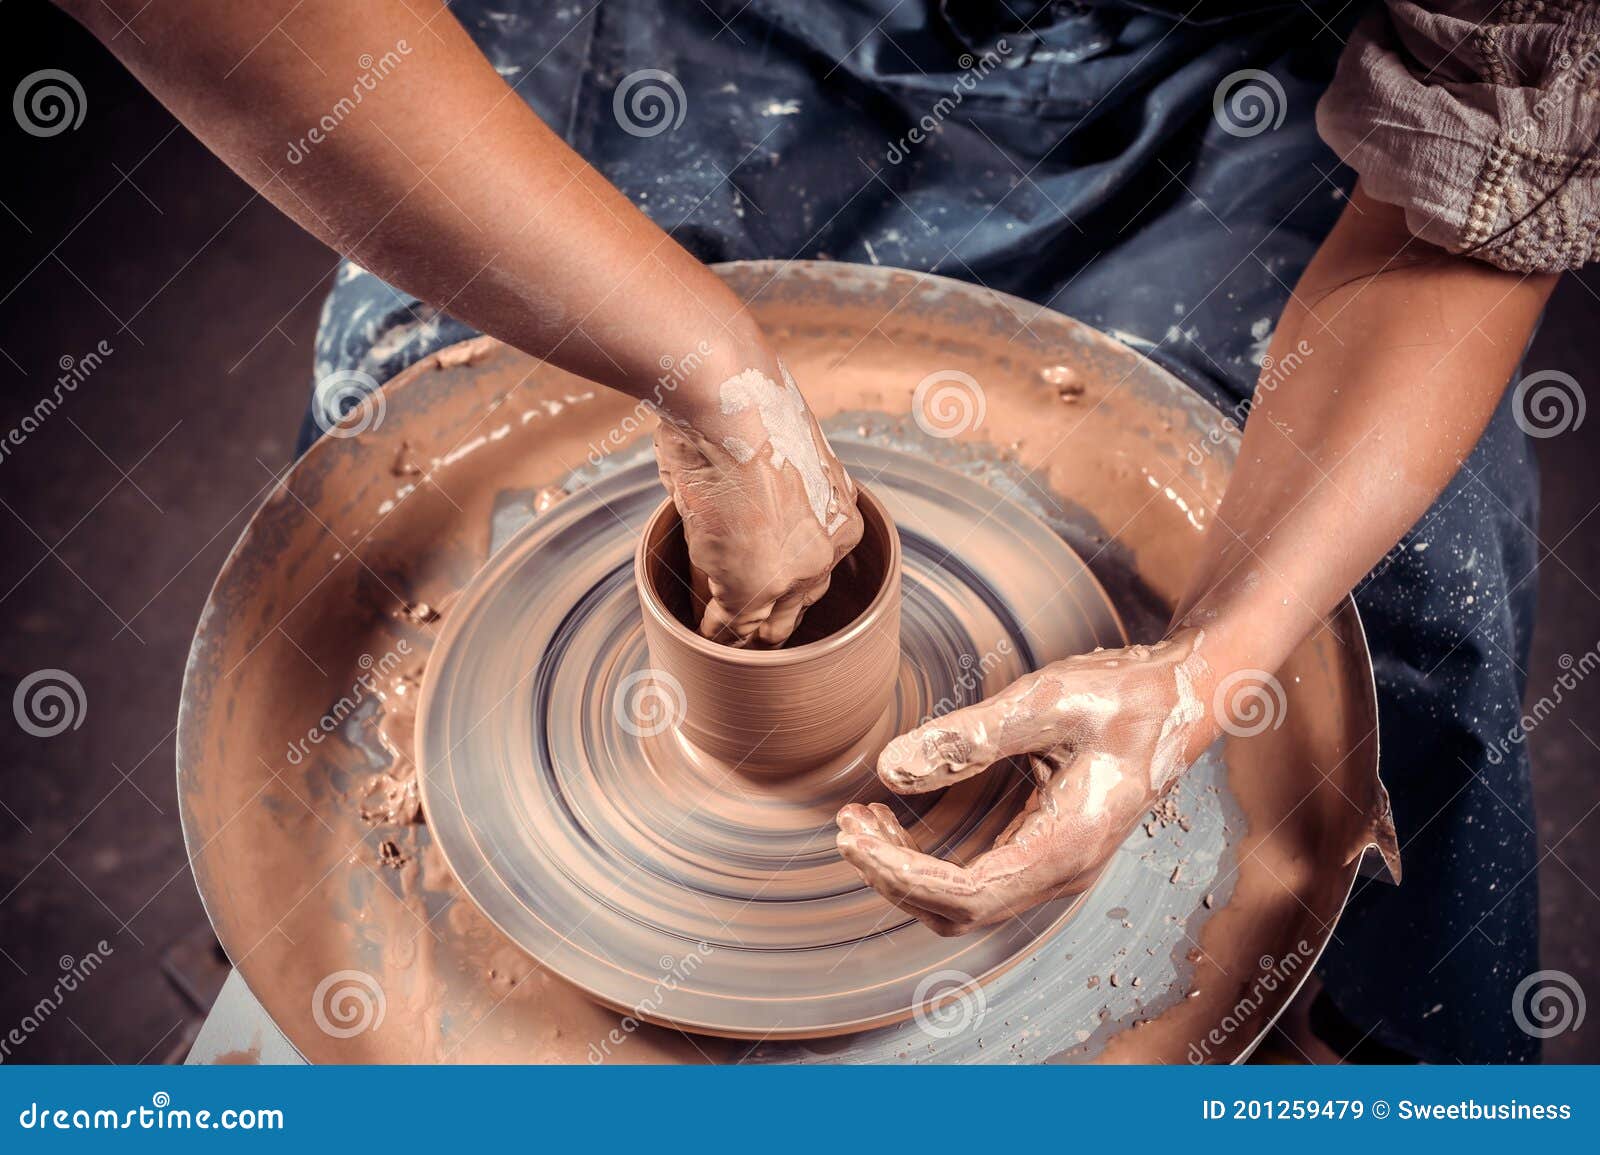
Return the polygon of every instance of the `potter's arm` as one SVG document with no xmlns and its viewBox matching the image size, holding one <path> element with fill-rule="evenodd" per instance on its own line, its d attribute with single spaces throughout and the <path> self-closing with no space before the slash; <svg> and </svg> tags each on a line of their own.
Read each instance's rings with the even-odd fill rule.
<svg viewBox="0 0 1600 1155">
<path fill-rule="evenodd" d="M 850 806 L 839 816 L 841 851 L 884 896 L 942 933 L 960 933 L 1085 887 L 1152 802 L 1218 735 L 1237 686 L 1262 683 L 1426 511 L 1478 441 L 1523 351 L 1555 278 L 1512 274 L 1425 246 L 1408 235 L 1400 211 L 1357 194 L 1299 282 L 1271 343 L 1274 372 L 1263 373 L 1232 477 L 1166 639 L 1155 645 L 1070 658 L 1027 676 L 987 702 L 945 716 L 889 744 L 878 764 L 884 782 L 901 793 L 937 789 L 1012 755 L 1027 758 L 1038 786 L 1025 812 L 988 853 L 965 867 L 922 855 L 886 807 Z"/>
<path fill-rule="evenodd" d="M 639 397 L 649 397 L 661 374 L 660 357 L 683 358 L 705 339 L 716 351 L 724 377 L 745 367 L 739 358 L 765 342 L 733 295 L 547 128 L 510 89 L 451 16 L 432 0 L 369 0 L 360 4 L 274 2 L 220 5 L 199 0 L 142 4 L 86 0 L 68 5 L 211 150 L 278 207 L 327 244 L 393 283 L 534 355 Z M 687 389 L 666 403 L 693 419 L 707 391 Z M 357 80 L 386 70 L 367 91 Z M 111 9 L 136 23 L 125 33 Z"/>
<path fill-rule="evenodd" d="M 814 470 L 823 481 L 730 456 L 727 443 L 759 449 L 769 438 L 754 402 L 728 413 L 719 384 L 749 370 L 803 411 L 798 392 L 788 389 L 771 348 L 736 296 L 549 130 L 511 90 L 438 0 L 274 0 L 225 5 L 195 0 L 62 0 L 198 138 L 265 197 L 333 248 L 398 286 L 526 352 L 655 404 L 671 422 L 661 466 L 689 527 L 691 556 L 708 574 L 721 612 L 708 626 L 777 642 L 860 533 L 852 501 L 845 515 L 815 513 L 818 488 L 844 505 L 853 490 L 820 436 Z M 748 571 L 763 532 L 793 546 L 786 564 Z M 664 389 L 664 363 L 679 369 Z"/>
<path fill-rule="evenodd" d="M 1477 443 L 1525 349 L 1556 277 L 1508 273 L 1470 258 L 1450 255 L 1410 238 L 1399 210 L 1358 193 L 1305 272 L 1274 333 L 1269 353 L 1276 370 L 1262 374 L 1232 478 L 1179 611 L 1179 622 L 1206 632 L 1205 656 L 1216 677 L 1236 669 L 1274 670 L 1429 508 Z"/>
</svg>

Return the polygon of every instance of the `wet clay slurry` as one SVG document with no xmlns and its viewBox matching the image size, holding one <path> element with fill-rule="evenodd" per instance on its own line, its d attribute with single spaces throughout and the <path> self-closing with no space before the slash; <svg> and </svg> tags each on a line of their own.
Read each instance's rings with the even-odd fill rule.
<svg viewBox="0 0 1600 1155">
<path fill-rule="evenodd" d="M 361 681 L 399 661 L 415 677 L 460 608 L 455 599 L 491 555 L 531 519 L 560 519 L 576 494 L 628 487 L 628 469 L 649 470 L 649 421 L 632 404 L 485 340 L 445 350 L 389 384 L 386 421 L 358 437 L 321 441 L 262 506 L 227 562 L 196 632 L 179 720 L 179 791 L 198 888 L 229 955 L 291 1041 L 312 1061 L 859 1061 L 1183 1060 L 1252 988 L 1262 959 L 1316 954 L 1349 889 L 1363 847 L 1380 835 L 1372 691 L 1358 622 L 1348 605 L 1280 671 L 1293 724 L 1215 750 L 1180 780 L 1170 802 L 1130 839 L 1072 918 L 966 1000 L 933 998 L 949 976 L 928 974 L 927 1006 L 966 1009 L 968 1022 L 918 1020 L 811 1043 L 736 1043 L 659 1029 L 600 1005 L 529 957 L 468 898 L 433 841 L 442 813 L 417 814 L 405 791 L 417 773 L 400 758 L 415 687 L 404 680 L 380 696 Z M 796 263 L 724 269 L 801 383 L 837 449 L 914 459 L 982 487 L 996 507 L 1043 520 L 1090 564 L 1136 640 L 1152 641 L 1164 625 L 1226 478 L 1234 445 L 1205 403 L 1139 354 L 1059 315 L 960 284 L 887 270 Z M 955 367 L 981 384 L 988 404 L 980 425 L 937 437 L 910 419 L 918 382 Z M 947 555 L 994 572 L 1037 570 L 1036 558 L 991 556 L 935 527 L 925 542 L 901 535 L 936 574 Z M 939 674 L 963 695 L 988 693 L 1047 654 L 975 657 Z M 1009 631 L 1059 629 L 1055 591 L 1041 593 L 1017 623 L 936 581 L 930 592 Z M 1226 1060 L 1246 1052 L 1293 991 L 1280 979 L 1205 1058 Z M 381 1027 L 330 1019 L 326 996 L 352 971 L 382 1003 Z M 687 944 L 670 959 L 650 958 L 640 1010 L 700 966 Z M 630 542 L 613 560 L 621 595 L 630 598 Z M 947 527 L 939 495 L 917 495 L 930 526 Z M 640 530 L 660 498 L 641 485 L 635 525 Z"/>
<path fill-rule="evenodd" d="M 846 465 L 873 480 L 861 503 L 867 529 L 857 574 L 810 627 L 828 635 L 781 650 L 737 650 L 691 633 L 653 591 L 683 589 L 670 577 L 672 520 L 647 464 L 625 470 L 579 493 L 511 539 L 450 610 L 421 695 L 418 749 L 430 831 L 471 897 L 518 945 L 598 998 L 639 1018 L 713 1034 L 770 1040 L 840 1034 L 910 1016 L 926 975 L 957 970 L 985 981 L 1037 948 L 1069 907 L 1063 902 L 959 943 L 939 938 L 869 891 L 836 853 L 834 815 L 849 802 L 891 804 L 930 847 L 966 859 L 991 843 L 1022 806 L 1021 779 L 1007 772 L 910 804 L 895 801 L 873 771 L 888 738 L 935 712 L 991 693 L 1036 659 L 1122 642 L 1108 599 L 1048 526 L 1014 508 L 996 512 L 990 490 L 906 455 L 840 442 Z M 990 555 L 1035 558 L 1029 567 L 951 567 L 937 543 L 953 525 Z M 1023 607 L 1058 594 L 1059 612 L 1026 627 Z M 872 596 L 856 609 L 849 586 Z"/>
<path fill-rule="evenodd" d="M 681 522 L 671 502 L 663 502 L 640 536 L 634 574 L 652 666 L 660 675 L 656 695 L 683 707 L 672 725 L 692 748 L 747 774 L 816 773 L 881 729 L 893 700 L 900 656 L 901 546 L 890 515 L 869 491 L 857 489 L 864 526 L 863 539 L 835 570 L 827 594 L 808 610 L 795 634 L 778 650 L 737 649 L 699 636 Z M 877 750 L 854 751 L 870 763 Z"/>
</svg>

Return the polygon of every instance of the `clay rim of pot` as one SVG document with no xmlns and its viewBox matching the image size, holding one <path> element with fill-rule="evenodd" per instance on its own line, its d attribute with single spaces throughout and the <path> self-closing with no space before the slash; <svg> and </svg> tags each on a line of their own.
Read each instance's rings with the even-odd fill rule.
<svg viewBox="0 0 1600 1155">
<path fill-rule="evenodd" d="M 753 649 L 734 647 L 708 639 L 687 627 L 667 608 L 650 577 L 647 555 L 654 544 L 665 540 L 682 522 L 672 498 L 666 498 L 649 519 L 640 535 L 634 561 L 635 579 L 644 613 L 653 623 L 667 631 L 676 642 L 707 658 L 753 667 L 780 667 L 815 659 L 852 644 L 877 625 L 900 597 L 902 550 L 898 530 L 883 504 L 864 486 L 857 484 L 857 503 L 864 520 L 863 542 L 874 532 L 885 542 L 884 578 L 871 602 L 844 628 L 815 641 L 791 648 Z"/>
</svg>

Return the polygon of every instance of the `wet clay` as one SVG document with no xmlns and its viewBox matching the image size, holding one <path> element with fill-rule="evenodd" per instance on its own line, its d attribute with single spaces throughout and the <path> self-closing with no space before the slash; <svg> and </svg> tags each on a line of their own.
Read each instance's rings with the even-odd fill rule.
<svg viewBox="0 0 1600 1155">
<path fill-rule="evenodd" d="M 178 724 L 179 789 L 186 840 L 201 896 L 230 958 L 291 1041 L 312 1061 L 632 1062 L 769 1061 L 1186 1061 L 1248 993 L 1260 1010 L 1207 1044 L 1203 1059 L 1227 1062 L 1247 1052 L 1299 983 L 1260 988 L 1261 960 L 1319 953 L 1370 842 L 1393 844 L 1376 775 L 1375 708 L 1359 623 L 1348 604 L 1280 670 L 1292 722 L 1211 753 L 1175 784 L 1171 807 L 1136 831 L 1074 915 L 972 995 L 938 1002 L 932 981 L 924 999 L 971 1012 L 931 1033 L 911 1022 L 814 1043 L 735 1043 L 653 1028 L 630 1006 L 608 1010 L 535 962 L 469 900 L 411 807 L 365 804 L 374 776 L 395 773 L 409 694 L 333 712 L 364 673 L 404 639 L 420 664 L 457 611 L 451 600 L 484 564 L 501 521 L 554 516 L 623 460 L 648 465 L 648 428 L 628 402 L 483 339 L 451 348 L 387 384 L 387 419 L 358 438 L 324 438 L 267 499 L 224 567 L 196 632 Z M 1036 306 L 931 276 L 792 262 L 725 270 L 791 367 L 832 439 L 915 456 L 988 487 L 1002 508 L 1026 508 L 1077 549 L 1109 590 L 1136 641 L 1160 636 L 1227 477 L 1233 446 L 1210 408 L 1137 351 Z M 910 419 L 919 380 L 961 365 L 987 393 L 983 422 L 952 437 L 933 437 Z M 380 1027 L 329 1032 L 313 998 L 331 974 L 361 973 L 384 1008 Z M 1059 654 L 1008 655 L 996 666 L 981 649 L 947 673 L 958 706 Z M 666 969 L 650 964 L 640 1013 L 682 979 L 681 950 Z M 1073 591 L 1041 595 L 1028 612 L 1049 623 Z M 296 757 L 286 751 L 327 717 L 326 738 Z M 1022 554 L 990 562 L 1025 571 L 1035 563 Z M 439 620 L 397 609 L 447 606 Z M 384 866 L 383 844 L 394 844 L 398 865 Z M 389 472 L 405 446 L 406 474 Z"/>
<path fill-rule="evenodd" d="M 747 368 L 722 382 L 711 405 L 688 422 L 673 416 L 656 427 L 655 448 L 661 480 L 678 512 L 693 571 L 684 575 L 694 591 L 695 627 L 706 637 L 739 648 L 767 649 L 785 644 L 808 609 L 829 590 L 830 573 L 856 546 L 862 531 L 854 483 L 841 465 L 786 367 L 779 361 L 772 366 L 782 385 L 760 368 Z"/>
<path fill-rule="evenodd" d="M 840 811 L 838 849 L 884 897 L 943 935 L 963 935 L 1055 898 L 1083 893 L 1095 882 L 1104 864 L 1182 772 L 1203 753 L 1210 737 L 1200 730 L 1194 683 L 1203 676 L 1203 631 L 1186 630 L 1158 642 L 1070 656 L 1025 676 L 984 702 L 945 715 L 893 740 L 880 759 L 878 771 L 885 784 L 903 794 L 920 794 L 964 781 L 1012 758 L 1024 761 L 1034 788 L 1021 815 L 1002 841 L 970 864 L 954 864 L 926 855 L 887 809 L 855 806 Z"/>
<path fill-rule="evenodd" d="M 834 568 L 827 593 L 809 609 L 794 633 L 778 648 L 793 649 L 822 640 L 842 632 L 864 614 L 888 581 L 890 553 L 899 551 L 897 540 L 892 548 L 888 540 L 894 529 L 879 508 L 865 517 L 864 539 Z M 673 620 L 690 630 L 697 630 L 703 608 L 682 530 L 681 518 L 671 503 L 664 504 L 642 535 L 644 570 L 640 578 L 652 596 Z"/>
<path fill-rule="evenodd" d="M 684 704 L 675 727 L 689 745 L 746 773 L 781 774 L 817 771 L 867 738 L 885 715 L 893 696 L 900 657 L 901 552 L 897 532 L 881 503 L 863 488 L 856 495 L 864 526 L 861 541 L 835 570 L 827 594 L 809 609 L 794 636 L 779 650 L 736 649 L 698 635 L 681 521 L 672 502 L 663 503 L 642 534 L 634 567 L 652 666 Z M 870 764 L 878 750 L 856 751 Z"/>
<path fill-rule="evenodd" d="M 977 981 L 999 975 L 1047 935 L 1066 910 L 1060 905 L 958 943 L 940 939 L 866 889 L 835 851 L 834 815 L 846 804 L 891 802 L 872 767 L 887 738 L 927 715 L 990 694 L 1021 670 L 1024 656 L 1121 644 L 1109 601 L 1046 525 L 1012 508 L 997 509 L 986 487 L 907 457 L 849 445 L 844 460 L 875 483 L 863 504 L 867 546 L 857 561 L 875 594 L 864 610 L 826 639 L 768 652 L 736 649 L 700 638 L 637 588 L 672 523 L 647 465 L 631 466 L 578 493 L 508 541 L 450 611 L 429 661 L 416 733 L 429 831 L 476 904 L 521 947 L 607 1004 L 703 1033 L 771 1040 L 840 1034 L 909 1016 L 925 975 L 962 966 Z M 940 853 L 969 858 L 999 835 L 1023 801 L 1009 775 L 1002 774 L 898 807 L 901 818 Z M 930 531 L 954 518 L 980 554 L 1036 556 L 1029 567 L 954 569 Z M 1060 612 L 1020 628 L 1019 608 L 1058 595 Z M 667 993 L 658 989 L 663 958 L 687 970 Z M 903 568 L 886 508 L 910 537 Z M 647 591 L 671 579 L 659 571 L 642 583 Z"/>
</svg>

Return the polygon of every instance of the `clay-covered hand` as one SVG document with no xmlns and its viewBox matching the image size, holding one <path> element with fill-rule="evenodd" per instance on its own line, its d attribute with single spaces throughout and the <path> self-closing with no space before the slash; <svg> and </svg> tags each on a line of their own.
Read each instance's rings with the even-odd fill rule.
<svg viewBox="0 0 1600 1155">
<path fill-rule="evenodd" d="M 1045 901 L 1083 891 L 1142 816 L 1217 733 L 1205 704 L 1211 675 L 1199 652 L 1201 635 L 1186 631 L 1155 645 L 1101 651 L 1065 659 L 1025 676 L 981 704 L 950 713 L 893 740 L 879 757 L 878 776 L 894 791 L 905 794 L 936 790 L 972 776 L 1007 758 L 1017 758 L 1031 773 L 1035 787 L 1024 808 L 989 849 L 964 867 L 923 853 L 886 805 L 848 805 L 837 815 L 839 851 L 883 897 L 943 935 L 956 935 L 1007 919 Z"/>
<path fill-rule="evenodd" d="M 758 369 L 747 369 L 723 382 L 711 410 L 692 424 L 663 420 L 654 441 L 661 477 L 683 520 L 691 564 L 706 580 L 700 633 L 733 646 L 777 647 L 790 637 L 805 611 L 826 593 L 834 567 L 858 544 L 863 531 L 854 485 L 828 443 L 789 372 L 777 364 L 778 380 Z"/>
</svg>

